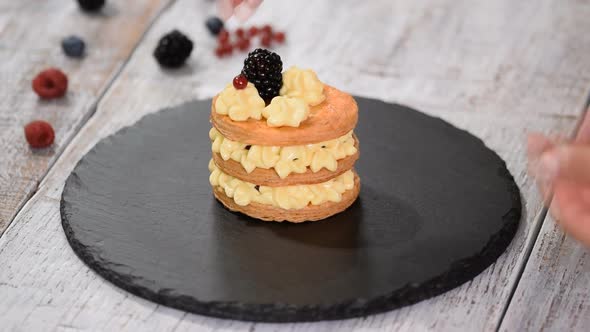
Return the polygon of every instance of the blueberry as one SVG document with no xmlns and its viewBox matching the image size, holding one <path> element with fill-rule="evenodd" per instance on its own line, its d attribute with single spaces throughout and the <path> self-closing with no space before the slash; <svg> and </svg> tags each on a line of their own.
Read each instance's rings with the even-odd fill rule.
<svg viewBox="0 0 590 332">
<path fill-rule="evenodd" d="M 70 57 L 82 57 L 84 53 L 85 48 L 85 44 L 83 40 L 76 36 L 70 36 L 62 40 L 62 48 L 65 54 Z"/>
<path fill-rule="evenodd" d="M 209 17 L 206 21 L 206 25 L 208 29 L 212 35 L 217 35 L 223 29 L 224 25 L 223 21 L 219 18 L 214 16 L 213 17 Z"/>
</svg>

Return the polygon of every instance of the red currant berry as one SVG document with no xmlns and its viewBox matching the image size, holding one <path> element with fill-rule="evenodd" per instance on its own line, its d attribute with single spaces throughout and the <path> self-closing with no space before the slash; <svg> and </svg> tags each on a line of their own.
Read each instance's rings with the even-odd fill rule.
<svg viewBox="0 0 590 332">
<path fill-rule="evenodd" d="M 248 34 L 251 38 L 252 37 L 257 35 L 259 31 L 258 27 L 254 26 L 253 26 L 249 28 Z"/>
<path fill-rule="evenodd" d="M 232 45 L 228 43 L 229 44 L 222 45 L 224 55 L 231 55 L 233 52 L 233 47 Z"/>
<path fill-rule="evenodd" d="M 54 143 L 55 134 L 53 129 L 51 125 L 44 121 L 37 120 L 31 122 L 24 127 L 25 136 L 27 141 L 32 148 L 44 148 L 49 146 Z"/>
<path fill-rule="evenodd" d="M 223 30 L 219 32 L 218 37 L 218 41 L 221 43 L 228 41 L 230 36 L 227 30 Z"/>
<path fill-rule="evenodd" d="M 224 56 L 224 49 L 222 45 L 219 45 L 215 50 L 215 55 L 220 58 Z"/>
<path fill-rule="evenodd" d="M 261 28 L 261 32 L 265 35 L 271 35 L 272 33 L 272 28 L 269 24 L 265 25 Z"/>
<path fill-rule="evenodd" d="M 248 51 L 250 47 L 250 40 L 248 39 L 243 39 L 239 41 L 236 46 L 237 46 L 240 51 Z"/>
<path fill-rule="evenodd" d="M 272 43 L 272 36 L 270 35 L 266 35 L 262 37 L 261 41 L 261 45 L 265 47 L 270 47 Z"/>
<path fill-rule="evenodd" d="M 238 28 L 237 30 L 236 28 L 235 34 L 240 38 L 246 37 L 245 36 L 245 32 L 242 28 Z"/>
<path fill-rule="evenodd" d="M 284 43 L 285 39 L 285 33 L 283 32 L 276 32 L 273 36 L 274 41 L 278 42 L 279 43 Z"/>
<path fill-rule="evenodd" d="M 239 75 L 233 78 L 233 85 L 236 89 L 240 90 L 241 89 L 245 89 L 247 86 L 248 82 L 247 78 L 243 75 Z"/>
<path fill-rule="evenodd" d="M 223 40 L 225 41 L 220 41 L 218 44 L 218 46 L 224 47 L 231 46 L 232 43 L 228 40 Z"/>
</svg>

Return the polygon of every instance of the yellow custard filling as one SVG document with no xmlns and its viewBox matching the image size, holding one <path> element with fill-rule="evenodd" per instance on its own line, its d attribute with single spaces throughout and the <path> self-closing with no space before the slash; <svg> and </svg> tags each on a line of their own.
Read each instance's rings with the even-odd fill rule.
<svg viewBox="0 0 590 332">
<path fill-rule="evenodd" d="M 273 98 L 271 102 L 262 112 L 263 117 L 267 118 L 267 125 L 271 127 L 279 127 L 284 126 L 299 127 L 301 122 L 308 118 L 309 114 L 309 108 L 303 99 L 282 96 L 278 96 Z"/>
<path fill-rule="evenodd" d="M 324 84 L 319 80 L 315 72 L 310 69 L 301 69 L 295 66 L 293 66 L 283 73 L 283 85 L 280 91 L 280 95 L 302 99 L 311 106 L 314 106 L 319 104 L 325 100 L 325 96 L 323 92 L 324 88 Z"/>
<path fill-rule="evenodd" d="M 341 137 L 328 141 L 312 144 L 280 147 L 275 146 L 250 145 L 226 139 L 217 129 L 212 128 L 209 133 L 212 144 L 212 152 L 220 154 L 224 161 L 231 159 L 240 163 L 247 172 L 251 173 L 255 168 L 274 169 L 280 178 L 285 178 L 292 173 L 306 173 L 308 166 L 314 173 L 324 168 L 336 172 L 338 160 L 352 155 L 357 152 L 352 131 Z"/>
<path fill-rule="evenodd" d="M 324 85 L 318 78 L 315 72 L 309 69 L 302 69 L 293 66 L 282 74 L 283 85 L 280 91 L 280 95 L 273 98 L 269 105 L 265 105 L 264 100 L 260 97 L 256 88 L 251 82 L 245 89 L 238 90 L 232 84 L 228 84 L 217 97 L 215 104 L 215 113 L 229 116 L 233 121 L 245 121 L 251 118 L 259 121 L 264 117 L 269 127 L 280 127 L 284 126 L 299 127 L 300 123 L 307 119 L 310 111 L 308 106 L 315 106 L 325 101 Z"/>
<path fill-rule="evenodd" d="M 300 185 L 280 187 L 276 187 L 258 186 L 254 184 L 243 181 L 221 172 L 211 159 L 209 163 L 210 176 L 209 181 L 212 186 L 221 188 L 227 196 L 233 199 L 235 203 L 241 206 L 246 206 L 253 202 L 263 204 L 279 207 L 285 209 L 302 209 L 309 205 L 318 205 L 327 202 L 340 202 L 342 199 L 342 195 L 346 190 L 350 190 L 354 188 L 354 173 L 350 170 L 329 181 L 323 183 L 310 185 Z"/>
<path fill-rule="evenodd" d="M 262 112 L 265 107 L 265 102 L 259 95 L 257 90 L 252 83 L 248 83 L 246 88 L 238 90 L 234 88 L 232 84 L 228 84 L 222 92 L 217 97 L 215 104 L 215 110 L 218 114 L 227 115 L 234 121 L 245 121 L 251 118 L 258 120 L 260 120 L 262 116 Z"/>
</svg>

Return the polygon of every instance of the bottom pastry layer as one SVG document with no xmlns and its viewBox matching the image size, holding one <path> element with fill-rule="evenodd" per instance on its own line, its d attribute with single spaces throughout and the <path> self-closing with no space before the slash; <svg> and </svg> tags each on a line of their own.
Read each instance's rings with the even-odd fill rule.
<svg viewBox="0 0 590 332">
<path fill-rule="evenodd" d="M 296 223 L 308 221 L 315 221 L 327 218 L 345 210 L 354 203 L 358 196 L 360 191 L 360 179 L 354 171 L 354 187 L 342 193 L 342 199 L 338 202 L 327 202 L 317 205 L 310 204 L 301 209 L 285 209 L 270 205 L 253 202 L 245 206 L 240 206 L 231 198 L 227 196 L 222 188 L 218 186 L 213 186 L 213 191 L 216 198 L 227 208 L 232 211 L 239 212 L 254 218 L 266 221 L 278 221 L 276 222 L 286 221 Z"/>
</svg>

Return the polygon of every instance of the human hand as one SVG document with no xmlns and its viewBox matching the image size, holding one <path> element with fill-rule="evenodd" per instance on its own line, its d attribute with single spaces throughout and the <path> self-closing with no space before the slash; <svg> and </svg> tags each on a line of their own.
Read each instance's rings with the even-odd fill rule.
<svg viewBox="0 0 590 332">
<path fill-rule="evenodd" d="M 240 21 L 244 21 L 248 19 L 256 10 L 259 7 L 263 0 L 217 0 L 218 9 L 219 15 L 224 21 L 235 15 Z"/>
<path fill-rule="evenodd" d="M 540 134 L 530 134 L 528 140 L 529 172 L 536 178 L 539 189 L 546 203 L 550 204 L 550 212 L 567 233 L 587 246 L 590 246 L 590 115 L 587 114 L 579 130 L 578 135 L 572 143 L 557 139 L 551 139 Z M 549 202 L 551 193 L 553 193 L 553 200 Z"/>
</svg>

